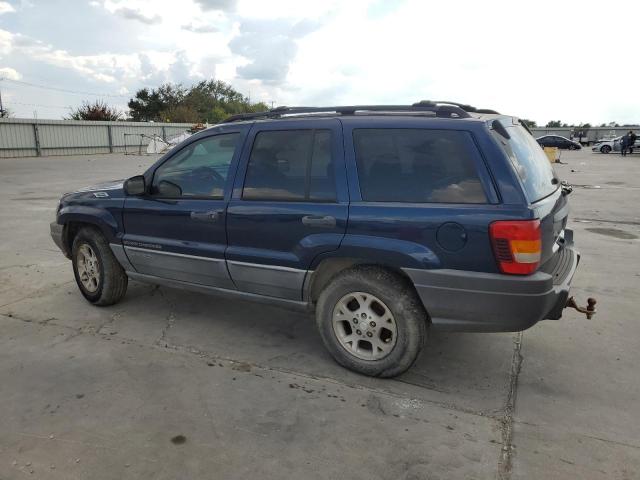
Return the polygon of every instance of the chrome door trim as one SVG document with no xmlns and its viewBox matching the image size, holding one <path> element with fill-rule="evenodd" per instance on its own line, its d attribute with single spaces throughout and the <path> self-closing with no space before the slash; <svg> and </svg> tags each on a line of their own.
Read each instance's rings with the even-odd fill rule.
<svg viewBox="0 0 640 480">
<path fill-rule="evenodd" d="M 271 270 L 276 270 L 295 273 L 307 272 L 306 270 L 298 269 L 294 268 L 275 265 L 265 264 L 259 264 L 232 260 L 228 260 L 227 263 L 235 265 L 249 267 L 266 269 Z"/>
<path fill-rule="evenodd" d="M 170 280 L 186 282 L 205 286 L 235 289 L 235 285 L 231 279 L 224 258 L 214 258 L 136 247 L 125 246 L 124 249 L 130 262 L 134 267 L 137 273 Z"/>
<path fill-rule="evenodd" d="M 239 290 L 255 294 L 294 300 L 302 300 L 302 290 L 307 271 L 295 268 L 264 264 L 260 264 L 228 260 L 227 267 L 230 275 L 233 282 Z"/>
<path fill-rule="evenodd" d="M 161 250 L 149 249 L 125 245 L 125 250 L 137 251 L 139 252 L 150 253 L 180 257 L 214 262 L 224 262 L 225 260 L 220 258 L 216 258 L 200 256 L 191 255 L 165 251 Z"/>
</svg>

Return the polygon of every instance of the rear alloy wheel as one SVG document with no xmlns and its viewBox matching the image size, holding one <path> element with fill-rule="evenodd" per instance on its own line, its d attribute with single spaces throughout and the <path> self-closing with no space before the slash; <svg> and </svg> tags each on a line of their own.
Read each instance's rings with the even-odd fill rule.
<svg viewBox="0 0 640 480">
<path fill-rule="evenodd" d="M 602 153 L 607 154 L 611 152 L 611 147 L 609 145 L 606 145 L 602 146 L 601 149 L 600 149 Z"/>
<path fill-rule="evenodd" d="M 425 342 L 428 317 L 411 281 L 399 275 L 376 266 L 359 266 L 341 273 L 332 279 L 319 296 L 316 311 L 317 326 L 325 346 L 336 361 L 344 367 L 369 376 L 391 377 L 404 373 L 416 360 Z"/>
<path fill-rule="evenodd" d="M 397 337 L 397 329 L 395 320 L 389 308 L 378 298 L 374 295 L 362 292 L 353 292 L 342 297 L 335 306 L 333 313 L 333 327 L 335 335 L 343 348 L 356 357 L 365 360 L 379 360 L 387 356 L 395 348 Z"/>
</svg>

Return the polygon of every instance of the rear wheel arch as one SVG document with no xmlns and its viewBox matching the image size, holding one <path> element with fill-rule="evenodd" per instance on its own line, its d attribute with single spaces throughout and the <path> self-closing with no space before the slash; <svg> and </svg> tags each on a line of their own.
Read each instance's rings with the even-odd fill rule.
<svg viewBox="0 0 640 480">
<path fill-rule="evenodd" d="M 307 300 L 315 304 L 323 290 L 327 287 L 334 278 L 343 273 L 350 270 L 359 269 L 363 271 L 370 271 L 374 269 L 378 269 L 383 270 L 397 277 L 406 283 L 406 288 L 409 288 L 418 299 L 419 297 L 412 280 L 402 269 L 386 264 L 373 261 L 369 259 L 357 258 L 328 258 L 320 262 L 314 272 L 307 293 Z"/>
</svg>

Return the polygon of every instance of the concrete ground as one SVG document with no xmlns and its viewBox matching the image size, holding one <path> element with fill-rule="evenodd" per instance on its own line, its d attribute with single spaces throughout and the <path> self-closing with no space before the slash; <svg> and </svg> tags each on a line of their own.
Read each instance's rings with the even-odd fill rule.
<svg viewBox="0 0 640 480">
<path fill-rule="evenodd" d="M 41 478 L 53 479 L 200 478 L 233 479 L 392 479 L 485 478 L 622 479 L 640 478 L 640 324 L 637 313 L 640 279 L 640 157 L 595 155 L 584 151 L 563 153 L 564 164 L 556 167 L 562 177 L 575 185 L 570 225 L 583 256 L 574 284 L 574 293 L 583 303 L 587 296 L 597 296 L 599 313 L 592 321 L 569 309 L 561 321 L 544 321 L 522 334 L 431 334 L 424 355 L 408 373 L 394 380 L 368 379 L 338 367 L 322 347 L 311 316 L 267 306 L 236 302 L 131 282 L 126 298 L 115 307 L 94 308 L 81 297 L 74 282 L 70 264 L 53 245 L 48 232 L 61 193 L 102 180 L 125 177 L 142 171 L 154 157 L 111 156 L 0 159 L 0 479 Z"/>
</svg>

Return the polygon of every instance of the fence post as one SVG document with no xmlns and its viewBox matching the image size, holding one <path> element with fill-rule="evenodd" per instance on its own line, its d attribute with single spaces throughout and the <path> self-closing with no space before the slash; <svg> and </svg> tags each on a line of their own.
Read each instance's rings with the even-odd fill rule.
<svg viewBox="0 0 640 480">
<path fill-rule="evenodd" d="M 37 123 L 34 123 L 33 126 L 34 138 L 35 142 L 36 154 L 37 156 L 41 156 L 41 150 L 40 145 L 39 132 Z"/>
<path fill-rule="evenodd" d="M 162 126 L 162 137 L 165 142 L 166 140 L 166 130 L 165 126 Z"/>
<path fill-rule="evenodd" d="M 113 144 L 112 131 L 112 127 L 111 125 L 107 125 L 108 134 L 108 138 L 109 152 L 112 153 L 113 153 Z"/>
</svg>

